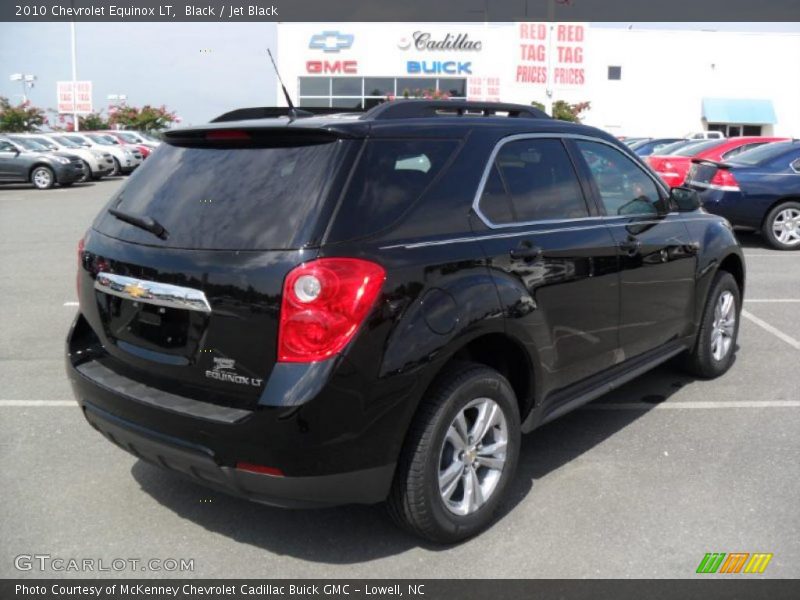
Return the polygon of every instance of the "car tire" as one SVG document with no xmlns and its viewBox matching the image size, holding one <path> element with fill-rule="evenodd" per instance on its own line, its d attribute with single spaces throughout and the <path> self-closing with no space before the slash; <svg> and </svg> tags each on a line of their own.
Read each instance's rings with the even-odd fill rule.
<svg viewBox="0 0 800 600">
<path fill-rule="evenodd" d="M 83 166 L 83 176 L 77 181 L 80 183 L 84 183 L 90 181 L 92 177 L 92 173 L 91 168 L 88 162 L 82 160 Z"/>
<path fill-rule="evenodd" d="M 53 170 L 45 166 L 38 166 L 31 171 L 30 182 L 38 189 L 44 190 L 52 188 L 56 184 L 56 179 Z"/>
<path fill-rule="evenodd" d="M 762 230 L 762 234 L 770 246 L 779 250 L 800 250 L 800 202 L 791 201 L 780 204 L 772 209 L 765 218 Z"/>
<path fill-rule="evenodd" d="M 388 501 L 389 514 L 402 527 L 416 535 L 437 543 L 455 543 L 475 535 L 490 525 L 494 519 L 516 469 L 520 445 L 520 419 L 517 399 L 509 381 L 495 370 L 480 364 L 458 363 L 437 380 L 417 410 L 403 448 Z M 493 418 L 480 435 L 479 416 L 490 414 Z M 465 440 L 466 434 L 474 434 L 472 440 Z"/>
<path fill-rule="evenodd" d="M 734 360 L 739 328 L 741 309 L 741 293 L 735 278 L 729 272 L 721 271 L 716 274 L 709 293 L 694 348 L 685 357 L 684 367 L 693 375 L 707 379 L 718 377 L 728 371 Z"/>
<path fill-rule="evenodd" d="M 112 157 L 113 163 L 113 168 L 109 176 L 115 177 L 116 176 L 120 176 L 121 174 L 121 166 L 118 160 L 114 157 Z"/>
</svg>

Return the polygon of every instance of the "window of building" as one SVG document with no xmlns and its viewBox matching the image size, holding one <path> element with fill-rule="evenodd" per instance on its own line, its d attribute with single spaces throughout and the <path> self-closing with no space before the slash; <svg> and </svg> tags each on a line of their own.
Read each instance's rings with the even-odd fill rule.
<svg viewBox="0 0 800 600">
<path fill-rule="evenodd" d="M 499 224 L 515 222 L 520 223 L 543 220 L 579 218 L 588 216 L 588 209 L 570 159 L 561 141 L 557 139 L 524 139 L 504 144 L 498 153 L 483 192 L 480 203 L 481 212 L 493 222 Z"/>
<path fill-rule="evenodd" d="M 428 92 L 438 91 L 447 93 L 451 98 L 466 99 L 466 78 L 417 78 L 327 76 L 323 77 L 299 77 L 299 107 L 328 107 L 352 109 L 369 109 L 385 100 L 387 96 L 403 97 L 406 93 L 412 97 Z"/>
<path fill-rule="evenodd" d="M 708 123 L 708 131 L 720 131 L 727 137 L 752 136 L 762 136 L 762 126 L 760 125 L 732 124 L 728 123 Z"/>
<path fill-rule="evenodd" d="M 621 80 L 621 66 L 608 66 L 608 80 Z"/>
</svg>

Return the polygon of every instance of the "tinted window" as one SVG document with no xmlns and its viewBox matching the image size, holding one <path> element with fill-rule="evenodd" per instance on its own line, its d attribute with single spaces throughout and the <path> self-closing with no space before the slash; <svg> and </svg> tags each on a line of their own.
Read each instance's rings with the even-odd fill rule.
<svg viewBox="0 0 800 600">
<path fill-rule="evenodd" d="M 713 140 L 709 141 L 706 141 L 680 149 L 672 153 L 674 156 L 694 156 L 699 153 L 716 147 L 722 143 L 720 140 Z"/>
<path fill-rule="evenodd" d="M 580 218 L 588 216 L 588 210 L 572 164 L 562 143 L 555 139 L 529 139 L 510 142 L 503 145 L 497 155 L 495 162 L 503 187 L 509 198 L 514 222 L 523 222 L 554 219 Z M 481 198 L 481 211 L 488 217 L 490 211 L 498 214 L 503 202 L 499 199 L 500 191 L 490 177 L 493 188 Z M 488 212 L 482 208 L 487 201 Z M 500 223 L 509 221 L 495 221 Z"/>
<path fill-rule="evenodd" d="M 516 220 L 510 198 L 505 188 L 496 164 L 493 165 L 485 184 L 479 204 L 480 209 L 484 216 L 493 223 L 498 224 L 512 223 Z"/>
<path fill-rule="evenodd" d="M 337 215 L 330 238 L 337 241 L 362 237 L 390 226 L 416 201 L 440 172 L 457 147 L 456 140 L 369 140 L 366 145 Z"/>
<path fill-rule="evenodd" d="M 738 155 L 744 152 L 751 150 L 764 144 L 766 142 L 755 142 L 757 143 L 746 144 L 732 149 L 722 154 L 722 159 L 728 159 Z"/>
<path fill-rule="evenodd" d="M 595 180 L 606 213 L 611 216 L 620 215 L 656 215 L 666 208 L 655 183 L 635 162 L 621 152 L 607 145 L 593 142 L 577 141 L 578 146 L 590 169 Z"/>
<path fill-rule="evenodd" d="M 117 219 L 103 211 L 94 226 L 107 235 L 138 243 L 180 248 L 233 249 L 241 250 L 298 248 L 308 242 L 326 198 L 330 182 L 337 171 L 338 161 L 348 142 L 340 141 L 299 147 L 226 149 L 177 147 L 165 144 L 134 173 L 110 205 L 135 215 L 152 217 L 165 227 L 170 237 L 165 241 Z"/>
<path fill-rule="evenodd" d="M 759 147 L 742 153 L 735 157 L 734 163 L 751 166 L 760 165 L 780 156 L 795 147 L 800 147 L 794 143 L 788 142 L 778 142 L 765 144 Z"/>
</svg>

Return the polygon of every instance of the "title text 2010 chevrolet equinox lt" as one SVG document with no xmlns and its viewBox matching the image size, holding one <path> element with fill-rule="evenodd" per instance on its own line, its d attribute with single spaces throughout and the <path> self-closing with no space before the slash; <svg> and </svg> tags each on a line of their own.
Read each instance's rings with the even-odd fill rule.
<svg viewBox="0 0 800 600">
<path fill-rule="evenodd" d="M 107 438 L 137 457 L 185 474 L 211 487 L 279 507 L 387 502 L 394 519 L 418 535 L 439 542 L 457 542 L 487 527 L 501 504 L 517 467 L 521 432 L 528 432 L 680 354 L 692 373 L 707 379 L 724 373 L 733 362 L 745 276 L 743 256 L 727 221 L 700 210 L 696 192 L 679 187 L 669 191 L 633 153 L 611 136 L 594 128 L 557 121 L 531 107 L 458 101 L 401 100 L 382 104 L 362 114 L 276 116 L 280 109 L 239 109 L 204 127 L 170 131 L 159 149 L 108 203 L 78 246 L 80 311 L 68 337 L 67 366 L 75 394 L 88 421 Z"/>
</svg>

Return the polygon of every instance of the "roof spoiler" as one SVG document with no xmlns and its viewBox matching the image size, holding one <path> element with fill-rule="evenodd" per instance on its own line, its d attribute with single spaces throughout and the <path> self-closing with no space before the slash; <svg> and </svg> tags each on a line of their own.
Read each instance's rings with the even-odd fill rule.
<svg viewBox="0 0 800 600">
<path fill-rule="evenodd" d="M 732 168 L 732 164 L 712 160 L 703 158 L 697 158 L 695 157 L 691 159 L 691 163 L 698 164 L 705 164 L 713 166 L 719 169 L 728 169 Z"/>
<path fill-rule="evenodd" d="M 247 108 L 241 108 L 230 111 L 218 116 L 209 122 L 213 123 L 246 120 L 284 117 L 297 118 L 307 118 L 319 115 L 342 114 L 342 113 L 363 112 L 361 109 L 349 109 L 322 107 L 295 108 L 294 110 L 288 107 L 251 107 Z"/>
</svg>

